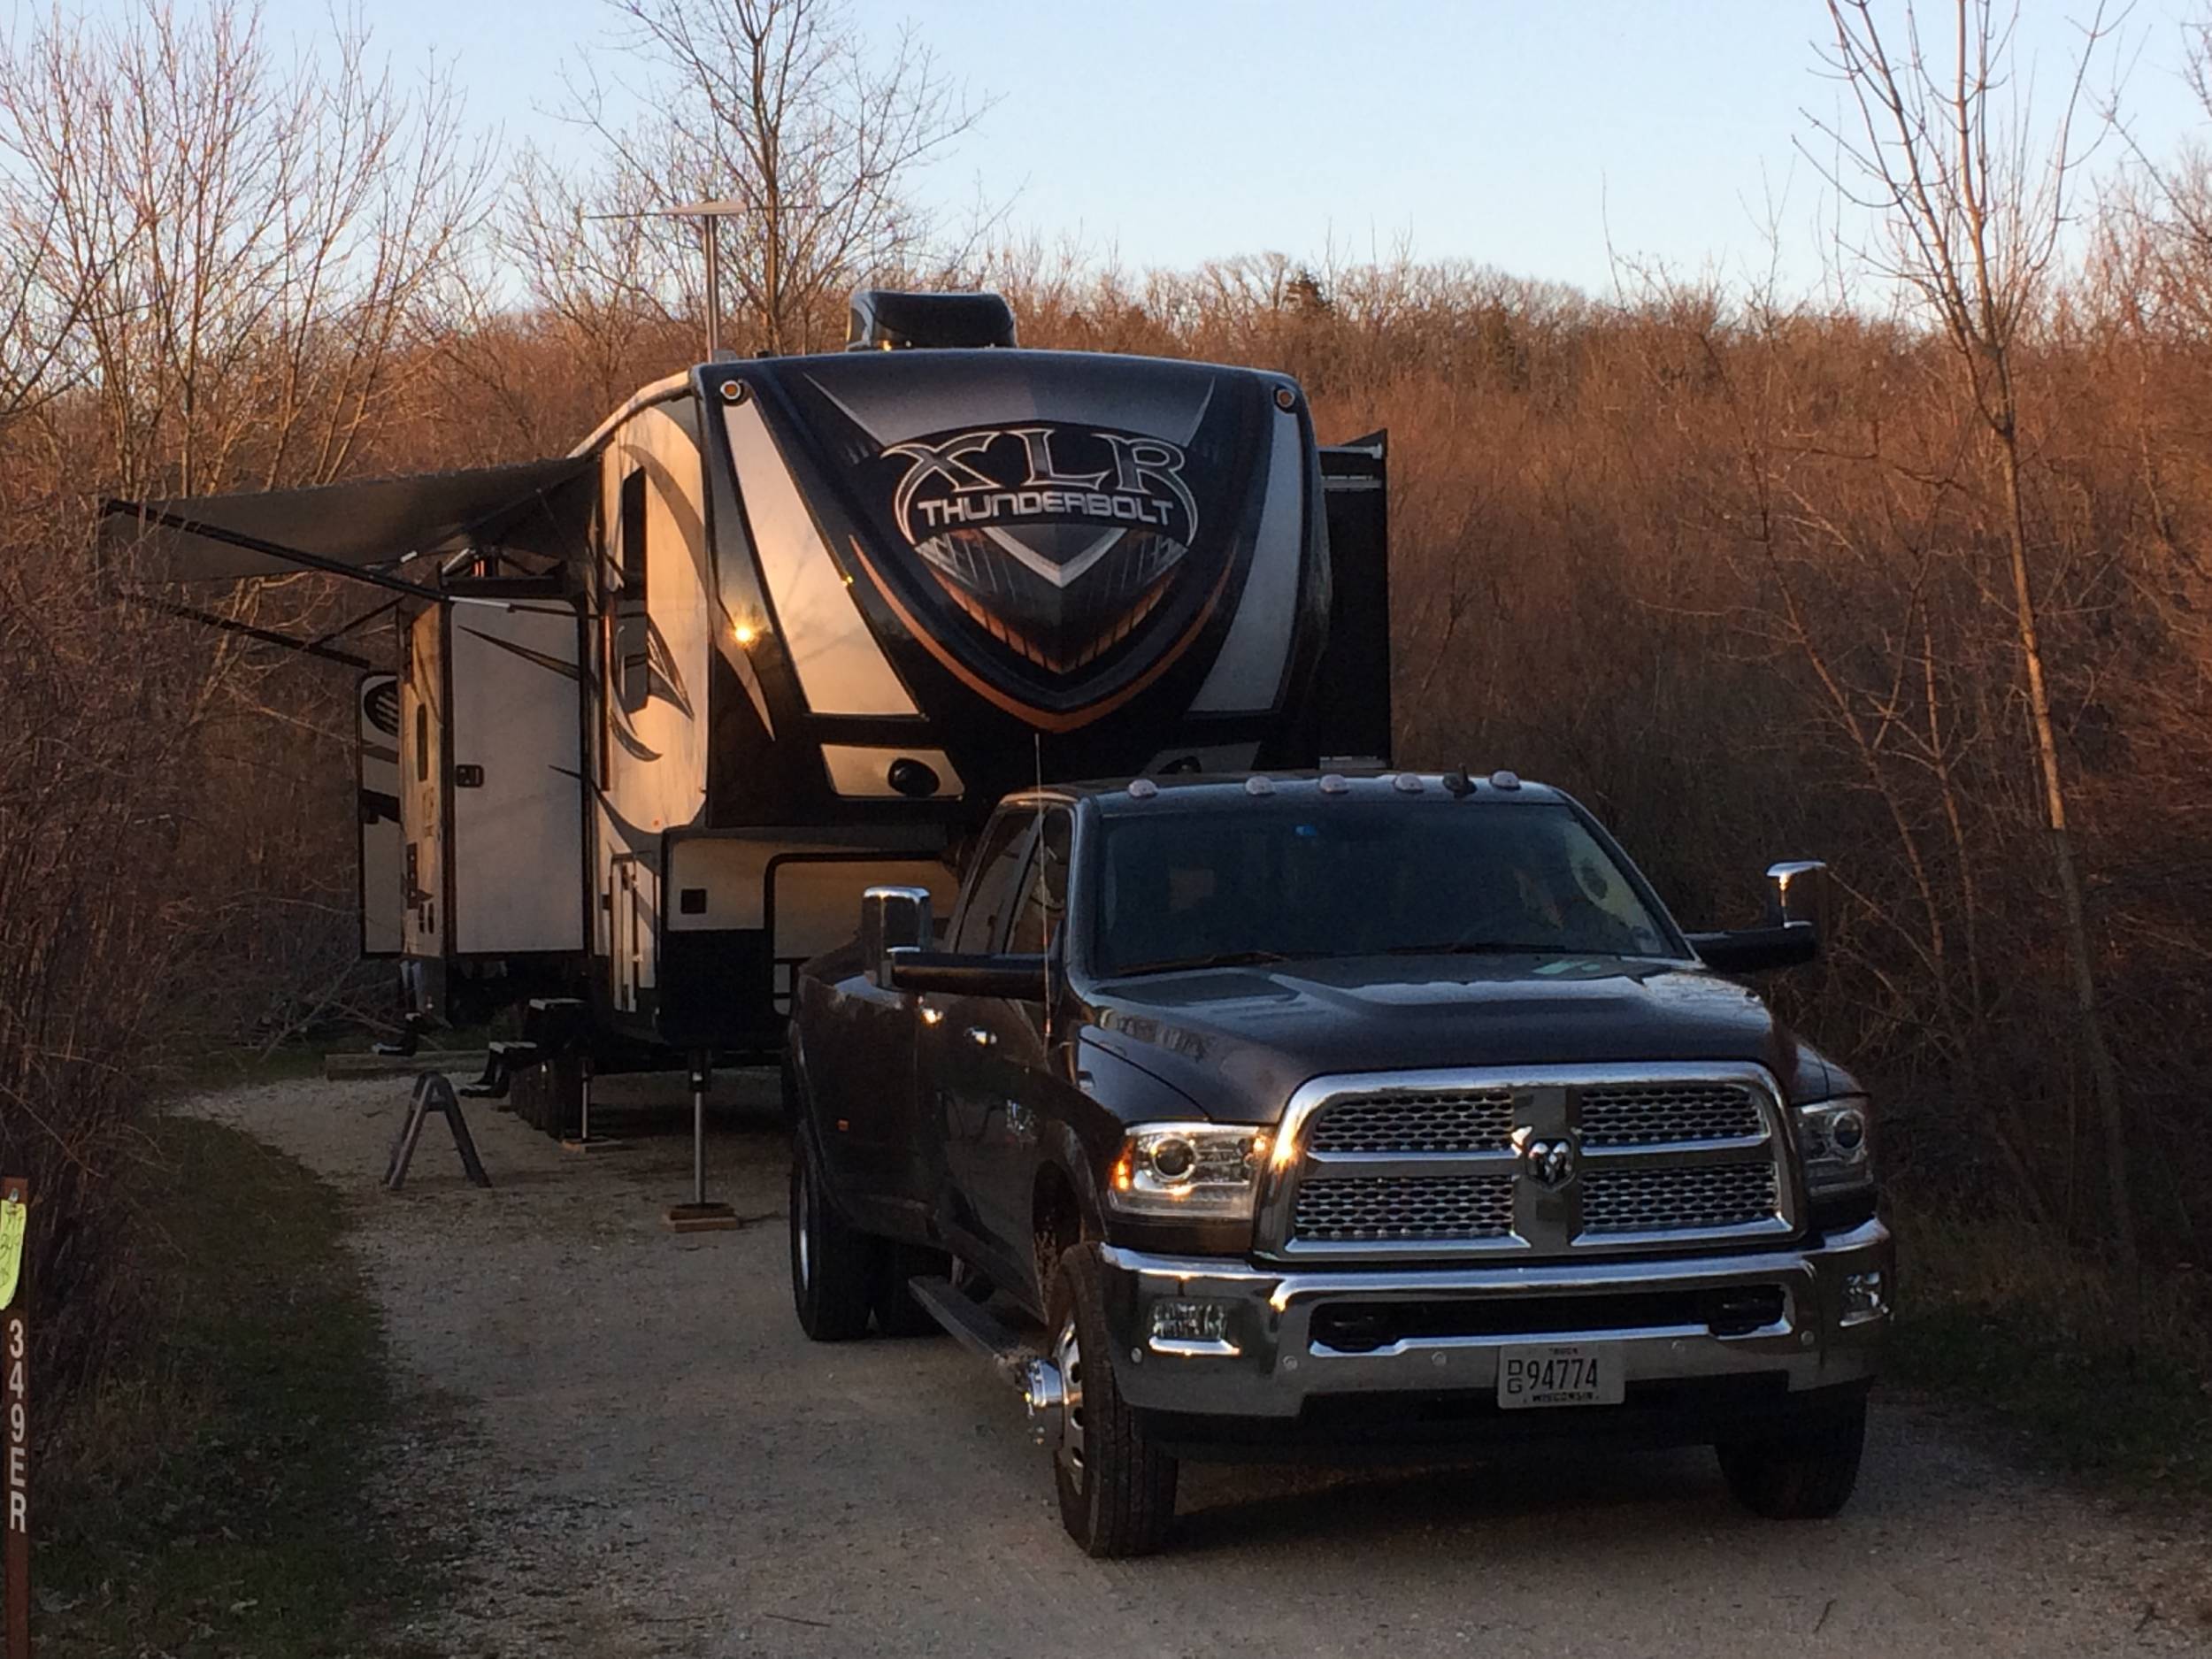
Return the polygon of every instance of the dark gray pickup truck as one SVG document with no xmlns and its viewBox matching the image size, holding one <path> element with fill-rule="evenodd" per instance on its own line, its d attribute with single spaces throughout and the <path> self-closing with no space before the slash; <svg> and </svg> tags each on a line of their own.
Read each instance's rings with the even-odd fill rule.
<svg viewBox="0 0 2212 1659">
<path fill-rule="evenodd" d="M 1154 779 L 1037 790 L 1004 802 L 979 840 L 944 945 L 924 890 L 872 889 L 857 942 L 802 970 L 786 1065 L 795 1128 L 791 1267 L 800 1323 L 822 1341 L 943 1325 L 1000 1358 L 1041 1418 L 1068 1532 L 1094 1555 L 1154 1550 L 1171 1523 L 1179 1458 L 1369 1451 L 1413 1455 L 1540 1437 L 1714 1445 L 1732 1490 L 1770 1517 L 1830 1516 L 1852 1492 L 1893 1279 L 1891 1239 L 1878 1218 L 1864 1092 L 1729 976 L 1810 959 L 1820 866 L 1777 865 L 1769 925 L 1735 933 L 1684 934 L 1604 829 L 1565 795 L 1509 775 L 1394 774 Z"/>
</svg>

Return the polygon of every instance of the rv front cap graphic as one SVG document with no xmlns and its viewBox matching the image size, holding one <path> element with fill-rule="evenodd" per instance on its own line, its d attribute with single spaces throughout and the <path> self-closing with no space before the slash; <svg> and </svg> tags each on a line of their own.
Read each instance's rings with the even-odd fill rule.
<svg viewBox="0 0 2212 1659">
<path fill-rule="evenodd" d="M 1196 538 L 1198 515 L 1194 496 L 1183 476 L 1187 456 L 1180 446 L 1158 438 L 1069 425 L 1040 423 L 1018 426 L 987 427 L 888 445 L 882 455 L 908 463 L 895 493 L 894 516 L 911 545 L 958 527 L 1073 520 L 1153 529 L 1187 546 Z"/>
</svg>

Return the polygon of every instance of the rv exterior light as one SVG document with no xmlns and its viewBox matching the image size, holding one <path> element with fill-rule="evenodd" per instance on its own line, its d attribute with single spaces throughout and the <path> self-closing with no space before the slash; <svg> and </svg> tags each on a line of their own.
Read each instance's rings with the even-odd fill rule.
<svg viewBox="0 0 2212 1659">
<path fill-rule="evenodd" d="M 1489 781 L 1493 787 L 1502 791 L 1513 791 L 1521 788 L 1521 780 L 1517 774 L 1509 770 L 1502 769 L 1492 772 Z"/>
<path fill-rule="evenodd" d="M 1158 794 L 1158 786 L 1151 779 L 1139 778 L 1131 781 L 1127 787 L 1127 793 L 1132 798 L 1139 800 L 1149 800 Z"/>
<path fill-rule="evenodd" d="M 1271 780 L 1264 776 L 1256 775 L 1247 778 L 1244 787 L 1248 795 L 1265 796 L 1273 795 L 1275 787 Z"/>
<path fill-rule="evenodd" d="M 1394 787 L 1400 792 L 1409 794 L 1421 794 L 1425 787 L 1423 779 L 1417 773 L 1401 772 L 1394 779 Z"/>
<path fill-rule="evenodd" d="M 741 647 L 750 647 L 758 639 L 758 632 L 752 625 L 743 622 L 733 624 L 733 632 L 735 641 Z"/>
<path fill-rule="evenodd" d="M 1340 773 L 1327 773 L 1320 779 L 1318 787 L 1322 793 L 1327 795 L 1342 795 L 1349 793 L 1350 786 L 1348 780 Z"/>
</svg>

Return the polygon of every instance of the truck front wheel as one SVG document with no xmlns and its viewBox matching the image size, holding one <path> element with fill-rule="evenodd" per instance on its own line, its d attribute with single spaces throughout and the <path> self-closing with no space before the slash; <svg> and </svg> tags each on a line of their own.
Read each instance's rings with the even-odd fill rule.
<svg viewBox="0 0 2212 1659">
<path fill-rule="evenodd" d="M 1057 1424 L 1048 1426 L 1061 1514 L 1065 1530 L 1092 1557 L 1109 1558 L 1144 1555 L 1160 1548 L 1173 1517 L 1178 1478 L 1177 1460 L 1154 1444 L 1134 1411 L 1119 1395 L 1104 1317 L 1096 1247 L 1086 1243 L 1060 1255 L 1049 1292 L 1048 1328 L 1052 1333 L 1051 1359 L 1059 1370 L 1063 1396 Z"/>
<path fill-rule="evenodd" d="M 1816 1519 L 1832 1517 L 1841 1510 L 1853 1493 L 1863 1455 L 1867 1410 L 1863 1399 L 1844 1409 L 1826 1409 L 1772 1433 L 1718 1445 L 1716 1449 L 1724 1475 L 1735 1498 L 1754 1513 L 1772 1519 Z"/>
<path fill-rule="evenodd" d="M 816 1341 L 849 1341 L 866 1334 L 871 1310 L 876 1240 L 849 1225 L 837 1212 L 821 1182 L 808 1133 L 803 1124 L 794 1135 L 789 1202 L 790 1271 L 795 1312 L 805 1333 Z"/>
</svg>

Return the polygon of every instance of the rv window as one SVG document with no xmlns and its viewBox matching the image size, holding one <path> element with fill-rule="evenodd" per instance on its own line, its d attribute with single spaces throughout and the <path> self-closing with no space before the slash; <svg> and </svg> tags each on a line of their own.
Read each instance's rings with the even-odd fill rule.
<svg viewBox="0 0 2212 1659">
<path fill-rule="evenodd" d="M 986 954 L 997 950 L 1003 937 L 1007 916 L 1016 901 L 1031 818 L 1009 812 L 991 824 L 984 849 L 956 922 L 952 948 L 958 952 Z"/>
<path fill-rule="evenodd" d="M 648 608 L 648 518 L 645 474 L 642 469 L 634 469 L 625 478 L 621 488 L 619 531 L 622 588 L 616 605 L 616 664 L 620 705 L 626 712 L 634 713 L 643 709 L 649 695 L 649 622 Z"/>
</svg>

